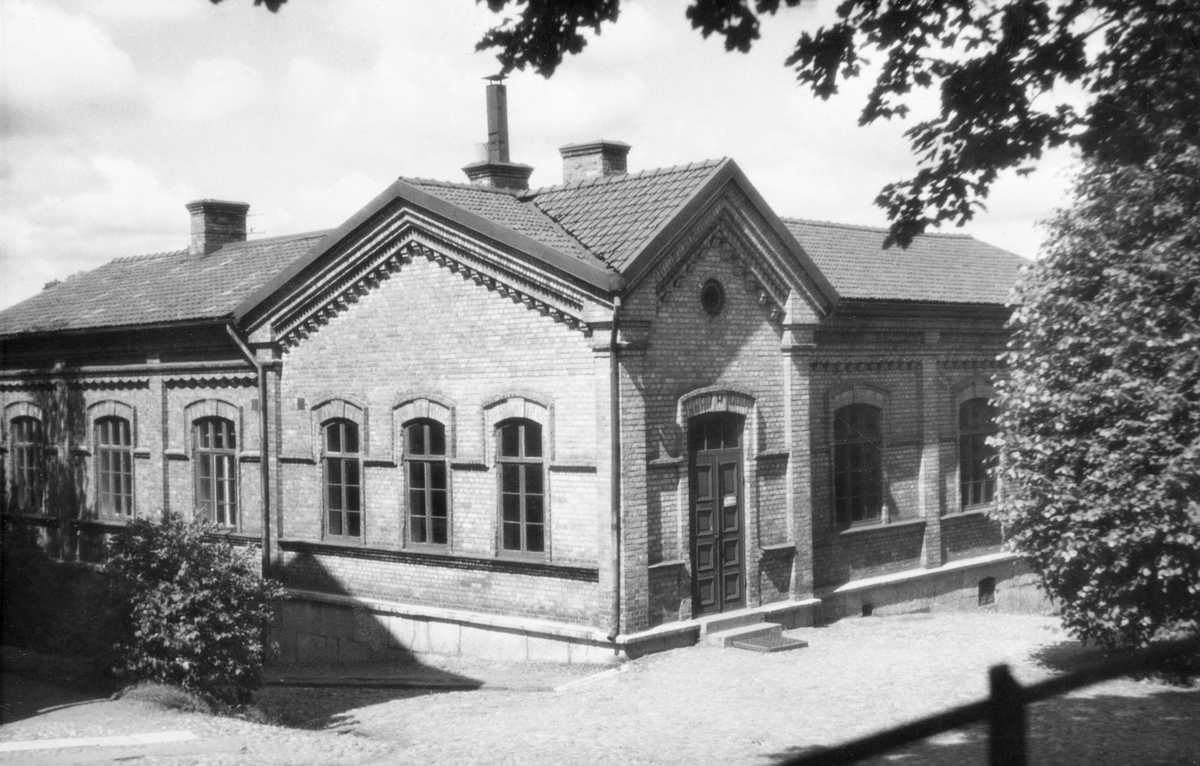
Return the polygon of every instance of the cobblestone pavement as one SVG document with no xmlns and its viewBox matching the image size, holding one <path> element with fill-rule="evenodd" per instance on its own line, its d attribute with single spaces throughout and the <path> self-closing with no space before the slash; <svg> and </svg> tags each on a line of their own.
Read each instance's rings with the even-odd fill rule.
<svg viewBox="0 0 1200 766">
<path fill-rule="evenodd" d="M 1008 662 L 1019 682 L 1028 683 L 1075 668 L 1098 655 L 1068 640 L 1051 618 L 979 614 L 975 615 L 916 615 L 843 620 L 829 627 L 792 632 L 810 641 L 808 649 L 769 655 L 698 647 L 654 655 L 627 664 L 623 670 L 555 693 L 548 682 L 581 677 L 579 668 L 505 666 L 451 659 L 438 661 L 445 671 L 486 681 L 478 691 L 270 687 L 260 694 L 261 707 L 294 727 L 268 726 L 233 719 L 154 711 L 123 701 L 83 704 L 18 720 L 0 727 L 0 742 L 59 737 L 174 730 L 192 730 L 200 739 L 141 751 L 76 753 L 65 750 L 28 752 L 0 764 L 120 763 L 132 766 L 214 766 L 221 764 L 357 764 L 361 763 L 614 764 L 769 763 L 827 746 L 986 696 L 988 666 Z M 1200 764 L 1200 690 L 1120 679 L 1034 706 L 1029 715 L 1030 764 Z M 877 764 L 982 764 L 986 760 L 984 731 L 977 728 L 952 732 L 871 762 Z M 486 683 L 487 678 L 519 675 L 527 680 L 517 687 Z"/>
</svg>

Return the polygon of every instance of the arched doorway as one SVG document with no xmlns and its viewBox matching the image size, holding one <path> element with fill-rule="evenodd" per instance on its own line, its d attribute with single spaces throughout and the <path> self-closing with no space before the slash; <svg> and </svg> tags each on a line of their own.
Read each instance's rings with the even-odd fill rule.
<svg viewBox="0 0 1200 766">
<path fill-rule="evenodd" d="M 742 462 L 743 416 L 726 413 L 712 413 L 691 418 L 688 426 L 691 548 L 693 610 L 696 617 L 746 607 Z"/>
</svg>

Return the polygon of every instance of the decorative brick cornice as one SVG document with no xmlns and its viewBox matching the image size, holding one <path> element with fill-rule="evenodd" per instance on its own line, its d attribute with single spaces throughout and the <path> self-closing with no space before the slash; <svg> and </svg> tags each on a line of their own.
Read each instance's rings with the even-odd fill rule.
<svg viewBox="0 0 1200 766">
<path fill-rule="evenodd" d="M 902 371 L 914 371 L 920 369 L 922 361 L 913 359 L 881 358 L 872 359 L 840 360 L 815 360 L 811 362 L 811 370 L 815 373 L 832 373 L 836 374 L 857 373 L 876 373 Z"/>
<path fill-rule="evenodd" d="M 80 390 L 122 390 L 143 389 L 149 387 L 149 378 L 145 377 L 131 378 L 115 377 L 117 378 L 100 378 L 71 380 L 68 384 L 71 389 Z"/>
<path fill-rule="evenodd" d="M 586 333 L 583 313 L 588 293 L 568 278 L 553 272 L 522 253 L 487 242 L 476 235 L 398 203 L 383 210 L 324 259 L 324 271 L 310 277 L 310 282 L 270 311 L 274 337 L 288 347 L 296 345 L 418 257 L 422 257 L 568 326 Z"/>
<path fill-rule="evenodd" d="M 955 358 L 951 359 L 939 359 L 937 363 L 939 370 L 954 371 L 977 371 L 992 370 L 1001 371 L 1007 369 L 1007 365 L 1002 359 L 992 358 Z"/>
<path fill-rule="evenodd" d="M 256 376 L 252 373 L 245 373 L 241 374 L 232 373 L 228 374 L 200 374 L 181 376 L 173 376 L 166 379 L 163 383 L 169 388 L 214 388 L 251 387 L 257 384 Z"/>
</svg>

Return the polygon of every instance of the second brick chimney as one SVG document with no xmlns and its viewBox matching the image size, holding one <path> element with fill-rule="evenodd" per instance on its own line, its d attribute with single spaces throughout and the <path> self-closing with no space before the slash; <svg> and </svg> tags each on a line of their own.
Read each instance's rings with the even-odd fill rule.
<svg viewBox="0 0 1200 766">
<path fill-rule="evenodd" d="M 201 255 L 210 253 L 229 243 L 246 241 L 247 235 L 247 215 L 250 205 L 242 202 L 203 199 L 187 203 L 186 207 L 191 215 L 191 240 L 188 252 L 193 255 Z"/>
<path fill-rule="evenodd" d="M 598 140 L 584 143 L 571 144 L 560 147 L 559 151 L 563 159 L 563 183 L 567 184 L 588 179 L 627 173 L 627 156 L 631 148 L 629 144 L 616 141 Z"/>
<path fill-rule="evenodd" d="M 533 170 L 532 166 L 510 162 L 506 88 L 502 82 L 502 76 L 492 77 L 486 89 L 488 126 L 488 141 L 486 145 L 486 157 L 481 161 L 466 166 L 462 169 L 472 183 L 491 187 L 521 190 L 528 189 L 528 180 Z"/>
</svg>

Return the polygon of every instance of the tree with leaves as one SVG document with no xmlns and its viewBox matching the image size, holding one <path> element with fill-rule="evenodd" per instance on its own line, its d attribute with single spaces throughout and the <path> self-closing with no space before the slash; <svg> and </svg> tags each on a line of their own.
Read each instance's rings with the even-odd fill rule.
<svg viewBox="0 0 1200 766">
<path fill-rule="evenodd" d="M 1145 643 L 1166 628 L 1200 625 L 1200 146 L 1174 144 L 1142 164 L 1094 163 L 1077 180 L 1075 205 L 1053 219 L 1048 245 L 1019 288 L 1020 305 L 1013 318 L 1014 335 L 1007 358 L 1012 378 L 1000 383 L 1001 466 L 1007 494 L 1000 515 L 1011 541 L 1025 555 L 1060 608 L 1064 623 L 1077 637 L 1113 645 Z"/>
<path fill-rule="evenodd" d="M 941 98 L 940 115 L 914 125 L 906 134 L 920 165 L 916 176 L 887 185 L 876 200 L 893 222 L 891 241 L 905 245 L 931 224 L 969 221 L 1002 170 L 1027 173 L 1045 149 L 1067 144 L 1077 147 L 1085 158 L 1124 163 L 1140 163 L 1154 153 L 1155 133 L 1162 125 L 1188 122 L 1191 142 L 1200 140 L 1200 55 L 1200 6 L 1193 0 L 892 0 L 846 0 L 838 6 L 836 23 L 801 35 L 785 65 L 792 68 L 798 81 L 824 100 L 837 93 L 840 82 L 860 74 L 869 50 L 882 57 L 875 84 L 859 117 L 860 126 L 908 114 L 907 100 L 914 88 L 938 88 Z M 528 67 L 549 78 L 567 55 L 580 53 L 586 45 L 585 28 L 597 33 L 618 18 L 621 0 L 486 0 L 496 13 L 514 5 L 520 12 L 487 32 L 477 47 L 496 50 L 503 72 Z M 796 0 L 692 0 L 685 15 L 704 36 L 720 35 L 727 50 L 750 51 L 764 18 L 801 3 Z M 1055 101 L 1053 91 L 1073 83 L 1085 92 L 1088 103 L 1083 108 Z"/>
</svg>

